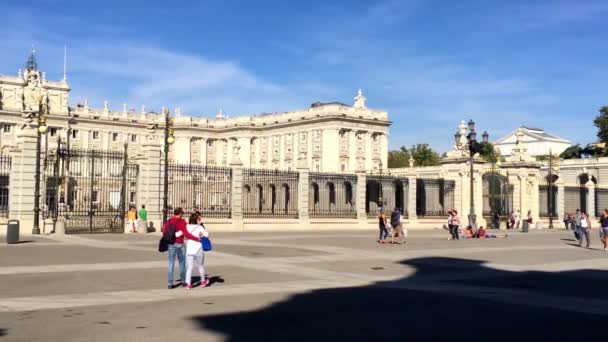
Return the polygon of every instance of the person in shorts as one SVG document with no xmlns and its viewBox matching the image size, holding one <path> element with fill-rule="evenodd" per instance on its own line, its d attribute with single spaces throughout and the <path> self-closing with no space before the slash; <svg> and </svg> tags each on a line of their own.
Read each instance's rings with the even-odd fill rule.
<svg viewBox="0 0 608 342">
<path fill-rule="evenodd" d="M 599 230 L 600 238 L 603 244 L 603 247 L 604 251 L 608 251 L 608 209 L 605 209 L 600 219 L 600 226 L 601 226 Z"/>
<path fill-rule="evenodd" d="M 399 209 L 396 206 L 391 214 L 390 222 L 392 227 L 393 227 L 393 233 L 391 237 L 391 243 L 393 244 L 395 243 L 394 239 L 396 234 L 397 235 L 398 235 L 401 241 L 399 243 L 401 244 L 406 243 L 405 238 L 404 230 L 403 228 L 403 224 L 401 221 L 402 216 Z"/>
</svg>

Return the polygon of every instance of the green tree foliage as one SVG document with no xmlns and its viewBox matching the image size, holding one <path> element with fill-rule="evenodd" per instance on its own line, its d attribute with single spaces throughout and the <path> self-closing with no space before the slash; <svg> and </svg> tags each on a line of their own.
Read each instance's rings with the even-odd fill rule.
<svg viewBox="0 0 608 342">
<path fill-rule="evenodd" d="M 431 149 L 428 144 L 417 144 L 408 149 L 404 145 L 398 150 L 389 151 L 388 158 L 388 167 L 391 168 L 408 167 L 410 156 L 414 158 L 414 164 L 417 166 L 432 166 L 439 165 L 440 161 L 440 157 L 438 153 Z"/>
<path fill-rule="evenodd" d="M 478 151 L 480 155 L 484 160 L 488 162 L 495 163 L 498 161 L 500 156 L 496 153 L 495 149 L 493 144 L 489 142 L 481 142 L 478 146 Z"/>
<path fill-rule="evenodd" d="M 560 158 L 564 159 L 568 159 L 581 158 L 583 154 L 583 148 L 578 144 L 569 147 L 560 154 Z"/>
<path fill-rule="evenodd" d="M 600 108 L 599 113 L 600 113 L 594 120 L 594 124 L 598 129 L 597 137 L 599 138 L 601 142 L 608 143 L 608 106 L 603 106 L 605 107 Z"/>
</svg>

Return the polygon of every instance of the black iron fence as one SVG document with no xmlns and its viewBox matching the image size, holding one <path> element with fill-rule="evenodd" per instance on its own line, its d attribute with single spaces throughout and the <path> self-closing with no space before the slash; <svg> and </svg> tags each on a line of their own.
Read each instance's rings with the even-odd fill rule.
<svg viewBox="0 0 608 342">
<path fill-rule="evenodd" d="M 409 184 L 407 179 L 388 175 L 366 175 L 366 214 L 370 217 L 377 215 L 379 208 L 384 208 L 386 212 L 391 212 L 396 206 L 400 211 L 406 218 L 408 215 L 408 194 Z"/>
<path fill-rule="evenodd" d="M 0 217 L 4 218 L 8 218 L 9 208 L 9 191 L 10 181 L 11 161 L 11 157 L 9 156 L 0 155 Z"/>
<path fill-rule="evenodd" d="M 168 167 L 168 217 L 171 217 L 174 208 L 181 207 L 185 212 L 193 211 L 191 212 L 200 211 L 204 217 L 217 218 L 231 218 L 231 201 L 232 173 L 231 169 L 227 167 L 205 166 L 190 164 L 170 164 Z"/>
<path fill-rule="evenodd" d="M 564 186 L 564 207 L 565 213 L 570 213 L 574 214 L 578 208 L 583 212 L 587 212 L 587 206 L 588 188 L 584 185 L 579 186 Z"/>
<path fill-rule="evenodd" d="M 419 178 L 415 181 L 417 182 L 416 194 L 416 213 L 418 217 L 440 217 L 447 216 L 447 212 L 454 208 L 454 199 L 455 181 L 451 180 L 446 180 L 442 178 Z"/>
<path fill-rule="evenodd" d="M 596 188 L 595 191 L 595 216 L 599 218 L 603 213 L 604 209 L 608 209 L 608 188 Z"/>
<path fill-rule="evenodd" d="M 552 212 L 552 216 L 557 219 L 557 209 L 558 187 L 553 184 L 551 194 L 549 191 L 549 185 L 539 185 L 539 217 L 543 217 L 548 218 L 549 216 L 549 201 L 551 201 Z"/>
<path fill-rule="evenodd" d="M 309 180 L 309 187 L 310 191 L 309 198 L 309 216 L 313 218 L 357 218 L 356 201 L 357 176 L 349 174 L 317 173 L 310 173 Z"/>
<path fill-rule="evenodd" d="M 285 171 L 245 168 L 243 171 L 243 218 L 298 218 L 298 189 L 299 173 L 294 171 Z"/>
</svg>

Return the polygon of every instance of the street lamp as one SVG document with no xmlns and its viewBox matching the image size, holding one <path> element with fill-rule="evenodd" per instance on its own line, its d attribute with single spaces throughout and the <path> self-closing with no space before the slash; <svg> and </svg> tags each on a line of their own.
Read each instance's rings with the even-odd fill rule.
<svg viewBox="0 0 608 342">
<path fill-rule="evenodd" d="M 163 109 L 163 114 L 165 119 L 164 134 L 164 180 L 163 203 L 163 216 L 162 214 L 163 221 L 163 227 L 167 220 L 168 200 L 168 160 L 169 146 L 175 142 L 174 131 L 172 127 L 173 125 L 173 119 L 170 118 L 169 113 L 169 109 Z"/>
<path fill-rule="evenodd" d="M 554 186 L 554 177 L 553 173 L 557 173 L 559 169 L 559 165 L 558 163 L 559 159 L 555 159 L 550 148 L 549 161 L 549 180 L 548 199 L 549 229 L 553 229 L 553 217 L 555 208 L 554 207 L 554 197 L 555 195 L 553 190 Z"/>
<path fill-rule="evenodd" d="M 40 206 L 40 177 L 41 179 L 40 170 L 41 144 L 42 135 L 46 134 L 48 130 L 48 126 L 46 124 L 46 119 L 43 115 L 47 108 L 43 104 L 43 99 L 41 96 L 39 99 L 39 108 L 37 117 L 38 125 L 37 129 L 36 148 L 35 180 L 34 199 L 34 222 L 33 227 L 32 234 L 40 234 L 39 220 Z"/>
<path fill-rule="evenodd" d="M 474 209 L 474 198 L 473 194 L 474 190 L 474 174 L 473 176 L 474 168 L 474 155 L 480 151 L 479 143 L 476 139 L 475 122 L 471 119 L 468 123 L 468 133 L 466 137 L 467 139 L 467 148 L 469 152 L 470 180 L 470 208 L 468 218 L 469 225 L 472 226 L 476 223 L 476 217 Z M 460 131 L 456 131 L 455 137 L 457 145 L 460 143 L 461 135 Z M 484 140 L 490 138 L 486 131 L 482 136 Z"/>
<path fill-rule="evenodd" d="M 384 207 L 382 195 L 382 169 L 383 165 L 381 159 L 379 162 L 379 176 L 380 174 L 379 186 L 378 190 L 379 190 L 379 201 L 380 208 L 382 208 Z"/>
</svg>

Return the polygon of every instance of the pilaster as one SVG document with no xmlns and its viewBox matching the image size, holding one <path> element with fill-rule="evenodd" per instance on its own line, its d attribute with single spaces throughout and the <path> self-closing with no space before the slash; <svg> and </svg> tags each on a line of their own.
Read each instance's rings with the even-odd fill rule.
<svg viewBox="0 0 608 342">
<path fill-rule="evenodd" d="M 587 213 L 590 218 L 590 219 L 594 219 L 596 214 L 595 205 L 595 187 L 596 189 L 595 183 L 593 183 L 590 179 L 586 185 L 588 190 L 587 201 L 587 209 L 588 213 Z"/>
<path fill-rule="evenodd" d="M 411 168 L 407 176 L 409 185 L 408 188 L 408 215 L 409 219 L 412 223 L 417 221 L 416 202 L 417 204 L 417 178 L 416 174 L 415 169 Z"/>
<path fill-rule="evenodd" d="M 298 196 L 298 212 L 300 224 L 302 226 L 308 226 L 310 218 L 309 217 L 309 198 L 310 194 L 309 185 L 309 169 L 302 165 L 297 168 L 299 173 Z"/>
<path fill-rule="evenodd" d="M 357 170 L 356 173 L 357 177 L 356 200 L 357 219 L 360 225 L 364 225 L 367 224 L 366 201 L 366 174 L 364 170 Z"/>
<path fill-rule="evenodd" d="M 177 163 L 186 164 L 190 163 L 191 149 L 191 141 L 190 143 L 191 138 L 187 136 L 177 136 L 174 145 L 174 159 Z"/>
<path fill-rule="evenodd" d="M 231 205 L 232 209 L 231 215 L 233 228 L 239 230 L 244 230 L 243 211 L 243 164 L 241 160 L 236 158 L 231 161 L 230 165 L 232 169 Z"/>
<path fill-rule="evenodd" d="M 9 207 L 9 218 L 19 220 L 20 222 L 21 232 L 28 234 L 32 233 L 34 217 L 35 169 L 37 155 L 36 151 L 37 125 L 28 125 L 21 130 L 17 135 L 17 142 L 16 147 L 11 150 L 12 164 L 10 178 Z M 44 197 L 42 195 L 40 199 L 42 205 Z"/>
<path fill-rule="evenodd" d="M 139 191 L 140 205 L 145 205 L 148 212 L 148 224 L 153 226 L 158 233 L 162 228 L 163 184 L 164 180 L 163 167 L 163 163 L 164 159 L 161 152 L 161 146 L 156 139 L 150 139 L 143 146 L 144 158 L 139 161 L 140 169 L 139 177 L 141 186 L 138 190 Z"/>
<path fill-rule="evenodd" d="M 564 180 L 558 179 L 557 186 L 557 200 L 556 198 L 557 206 L 556 204 L 557 208 L 558 219 L 563 219 L 566 213 L 565 212 L 565 185 L 563 181 Z"/>
<path fill-rule="evenodd" d="M 340 146 L 339 130 L 334 128 L 330 129 L 325 129 L 322 131 L 321 144 L 322 153 L 321 160 L 321 171 L 326 172 L 340 172 L 340 160 L 339 156 Z"/>
</svg>

